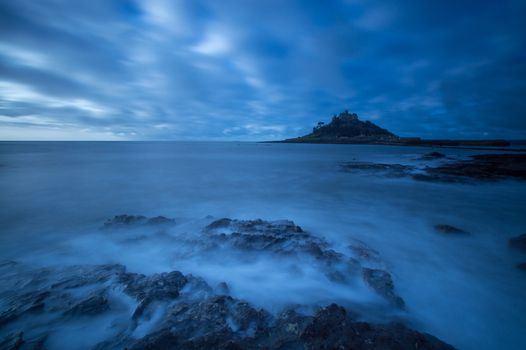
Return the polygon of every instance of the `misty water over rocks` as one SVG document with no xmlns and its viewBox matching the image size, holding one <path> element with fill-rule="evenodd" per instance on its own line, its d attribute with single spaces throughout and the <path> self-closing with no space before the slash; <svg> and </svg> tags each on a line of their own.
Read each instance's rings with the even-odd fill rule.
<svg viewBox="0 0 526 350">
<path fill-rule="evenodd" d="M 401 346 L 416 339 L 436 349 L 434 340 L 388 324 L 392 322 L 430 334 L 460 349 L 526 348 L 523 330 L 526 325 L 525 272 L 516 267 L 526 261 L 525 253 L 508 242 L 526 232 L 525 208 L 526 183 L 518 181 L 478 182 L 445 182 L 419 181 L 407 176 L 390 176 L 389 171 L 418 170 L 456 160 L 466 160 L 477 151 L 441 149 L 446 157 L 426 157 L 432 150 L 424 148 L 355 145 L 313 145 L 229 143 L 95 143 L 0 143 L 0 212 L 2 273 L 0 339 L 26 346 L 42 344 L 49 348 L 118 348 L 124 346 L 163 345 L 158 341 L 183 337 L 181 333 L 162 333 L 164 329 L 184 324 L 186 337 L 197 332 L 189 324 L 190 315 L 224 314 L 224 328 L 212 330 L 217 340 L 228 338 L 245 346 L 286 344 L 315 347 L 323 328 L 341 318 L 349 320 L 340 334 L 348 334 L 351 328 L 369 336 L 359 339 L 364 349 L 379 334 Z M 348 163 L 397 165 L 373 171 L 362 165 L 358 171 L 341 171 Z M 277 334 L 278 324 L 296 325 L 292 333 Z M 258 329 L 265 329 L 270 336 L 259 337 Z M 372 325 L 366 333 L 360 321 Z M 238 339 L 258 339 L 250 344 Z"/>
</svg>

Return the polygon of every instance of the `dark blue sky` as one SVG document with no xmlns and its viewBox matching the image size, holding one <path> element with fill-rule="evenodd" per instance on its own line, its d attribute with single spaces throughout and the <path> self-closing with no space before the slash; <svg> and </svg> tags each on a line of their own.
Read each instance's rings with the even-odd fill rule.
<svg viewBox="0 0 526 350">
<path fill-rule="evenodd" d="M 262 0 L 178 1 L 162 0 L 112 1 L 0 0 L 0 139 L 136 139 L 249 140 L 278 139 L 307 133 L 315 123 L 345 109 L 358 113 L 362 119 L 371 120 L 401 136 L 464 138 L 526 138 L 526 0 L 389 1 L 312 1 Z"/>
</svg>

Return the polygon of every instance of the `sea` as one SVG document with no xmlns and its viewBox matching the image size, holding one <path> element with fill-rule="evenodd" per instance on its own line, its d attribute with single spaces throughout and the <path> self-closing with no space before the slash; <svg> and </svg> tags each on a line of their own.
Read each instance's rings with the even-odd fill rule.
<svg viewBox="0 0 526 350">
<path fill-rule="evenodd" d="M 464 159 L 474 154 L 499 152 L 479 150 L 370 145 L 327 145 L 238 142 L 0 142 L 0 261 L 14 261 L 37 267 L 117 263 L 124 265 L 129 271 L 147 274 L 176 270 L 193 274 L 211 282 L 227 281 L 233 295 L 276 313 L 288 304 L 326 304 L 347 299 L 359 303 L 367 298 L 358 291 L 346 290 L 315 274 L 284 271 L 274 260 L 254 263 L 199 259 L 199 263 L 174 257 L 177 235 L 199 234 L 204 222 L 212 218 L 292 220 L 310 234 L 327 240 L 336 251 L 358 240 L 378 252 L 387 270 L 392 274 L 396 292 L 406 301 L 406 311 L 397 317 L 419 331 L 427 332 L 460 349 L 526 349 L 526 272 L 517 268 L 517 264 L 526 262 L 526 255 L 509 248 L 509 238 L 526 233 L 526 182 L 508 180 L 496 182 L 438 183 L 363 171 L 344 171 L 341 165 L 347 162 L 368 162 L 426 167 L 445 160 L 421 161 L 420 156 L 433 151 L 445 153 L 451 159 Z M 120 214 L 170 217 L 176 220 L 177 226 L 169 240 L 145 240 L 133 245 L 125 245 L 99 230 L 106 220 Z M 469 232 L 465 235 L 449 235 L 437 232 L 434 225 L 447 224 Z M 373 314 L 369 317 L 376 322 L 392 322 L 391 315 Z"/>
</svg>

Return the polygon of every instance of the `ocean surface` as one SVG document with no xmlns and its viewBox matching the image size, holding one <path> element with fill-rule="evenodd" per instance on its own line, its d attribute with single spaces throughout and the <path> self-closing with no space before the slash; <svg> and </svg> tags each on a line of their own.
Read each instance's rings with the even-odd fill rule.
<svg viewBox="0 0 526 350">
<path fill-rule="evenodd" d="M 434 335 L 460 349 L 526 349 L 526 273 L 514 267 L 526 258 L 508 247 L 509 238 L 526 232 L 526 183 L 514 181 L 487 183 L 432 183 L 365 172 L 353 173 L 341 171 L 342 162 L 356 161 L 424 165 L 418 157 L 433 150 L 429 148 L 362 145 L 330 145 L 199 142 L 0 142 L 0 261 L 12 260 L 39 267 L 80 264 L 121 263 L 134 272 L 148 273 L 177 270 L 197 275 L 213 282 L 227 281 L 233 295 L 275 312 L 288 303 L 326 303 L 348 299 L 358 303 L 368 298 L 360 291 L 344 290 L 315 275 L 284 272 L 278 264 L 271 261 L 248 265 L 243 262 L 174 259 L 174 241 L 155 240 L 129 246 L 121 244 L 99 230 L 105 220 L 119 214 L 174 217 L 178 224 L 172 235 L 189 234 L 200 229 L 206 217 L 268 220 L 289 219 L 314 235 L 324 238 L 337 248 L 347 246 L 354 240 L 360 240 L 378 252 L 393 277 L 397 293 L 404 298 L 408 310 L 401 317 L 414 328 Z M 472 233 L 465 236 L 447 236 L 434 231 L 435 224 L 453 225 Z M 442 149 L 448 156 L 459 159 L 484 151 Z M 389 322 L 391 315 L 371 314 L 371 320 Z"/>
</svg>

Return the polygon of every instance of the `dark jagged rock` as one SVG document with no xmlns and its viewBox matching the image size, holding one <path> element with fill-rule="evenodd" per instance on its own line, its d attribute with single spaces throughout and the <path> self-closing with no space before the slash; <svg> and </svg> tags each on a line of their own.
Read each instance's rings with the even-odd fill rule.
<svg viewBox="0 0 526 350">
<path fill-rule="evenodd" d="M 363 268 L 363 277 L 367 284 L 372 288 L 379 294 L 385 298 L 391 303 L 396 306 L 400 308 L 404 308 L 405 304 L 402 298 L 397 295 L 394 291 L 394 284 L 391 276 L 388 272 L 381 270 L 377 269 Z"/>
<path fill-rule="evenodd" d="M 147 276 L 126 272 L 121 265 L 104 265 L 100 266 L 76 266 L 46 274 L 39 286 L 26 285 L 26 293 L 40 295 L 43 289 L 49 288 L 50 315 L 47 319 L 52 324 L 51 331 L 66 320 L 54 320 L 51 315 L 57 315 L 57 310 L 69 315 L 93 316 L 107 309 L 111 303 L 102 291 L 85 297 L 82 291 L 90 290 L 89 286 L 109 285 L 113 289 L 122 290 L 138 303 L 148 298 L 152 301 L 165 302 L 162 316 L 145 335 L 138 337 L 134 331 L 140 327 L 142 316 L 135 315 L 116 329 L 116 335 L 96 345 L 93 349 L 203 349 L 207 348 L 222 349 L 338 349 L 452 349 L 450 346 L 429 335 L 410 330 L 400 325 L 377 325 L 354 321 L 343 307 L 334 304 L 319 310 L 314 316 L 304 315 L 292 310 L 287 310 L 275 316 L 263 309 L 256 308 L 244 301 L 226 295 L 209 295 L 211 288 L 201 279 L 175 271 Z M 40 325 L 40 333 L 29 336 L 28 341 L 22 332 L 8 334 L 0 344 L 7 349 L 25 349 L 26 344 L 37 350 L 46 348 L 46 336 Z M 40 270 L 26 272 L 32 275 L 41 275 Z M 52 283 L 55 276 L 60 276 L 61 283 Z"/>
<path fill-rule="evenodd" d="M 469 179 L 492 181 L 510 178 L 517 179 L 526 179 L 526 154 L 487 154 L 483 155 L 477 155 L 471 156 L 472 159 L 468 160 L 448 163 L 435 167 L 426 169 L 429 178 L 422 177 L 418 180 L 443 181 L 447 181 Z"/>
<path fill-rule="evenodd" d="M 469 232 L 453 226 L 445 224 L 438 224 L 434 226 L 434 229 L 439 232 L 442 233 L 450 235 L 465 235 L 469 234 Z"/>
<path fill-rule="evenodd" d="M 434 337 L 424 333 L 420 333 L 409 329 L 400 324 L 374 325 L 368 323 L 352 321 L 347 315 L 346 310 L 340 306 L 333 304 L 317 312 L 312 321 L 306 328 L 301 337 L 304 342 L 302 349 L 352 349 L 356 350 L 375 349 L 379 349 L 403 350 L 410 349 L 454 349 L 449 345 L 444 343 Z"/>
<path fill-rule="evenodd" d="M 375 325 L 351 320 L 343 307 L 334 304 L 322 309 L 313 316 L 305 316 L 290 310 L 275 317 L 262 310 L 255 309 L 247 304 L 228 297 L 219 297 L 206 300 L 198 304 L 176 306 L 163 324 L 161 330 L 138 341 L 129 348 L 134 349 L 202 349 L 206 348 L 223 349 L 363 349 L 452 349 L 454 348 L 429 335 L 411 330 L 399 324 Z"/>
<path fill-rule="evenodd" d="M 311 309 L 316 305 L 298 305 L 289 307 L 276 315 L 229 295 L 229 289 L 225 282 L 212 289 L 202 278 L 175 271 L 146 275 L 129 272 L 121 264 L 74 266 L 61 268 L 29 269 L 17 263 L 1 265 L 3 282 L 0 288 L 2 302 L 0 334 L 4 339 L 1 347 L 24 350 L 28 344 L 37 349 L 47 348 L 46 337 L 72 321 L 116 317 L 106 339 L 93 345 L 93 349 L 333 349 L 452 349 L 448 345 L 429 335 L 411 330 L 399 325 L 357 322 L 344 307 L 334 304 L 321 309 L 312 316 L 298 312 L 306 307 Z M 238 250 L 246 256 L 269 254 L 273 257 L 293 258 L 323 271 L 329 279 L 352 287 L 359 283 L 365 284 L 393 305 L 402 309 L 403 301 L 395 292 L 392 277 L 388 272 L 371 266 L 377 266 L 378 253 L 359 241 L 347 248 L 355 255 L 350 256 L 332 249 L 329 243 L 306 232 L 291 221 L 238 220 L 222 219 L 213 222 L 204 229 L 204 239 L 192 243 L 196 254 L 208 253 L 210 249 L 228 248 L 229 254 Z M 146 217 L 117 219 L 133 228 L 149 221 Z M 1 333 L 5 327 L 10 327 L 9 333 Z M 35 322 L 46 322 L 34 328 Z M 367 268 L 361 265 L 362 260 L 367 262 Z M 24 330 L 24 323 L 32 326 Z M 352 315 L 360 314 L 353 310 Z"/>
<path fill-rule="evenodd" d="M 403 299 L 395 294 L 392 279 L 388 272 L 381 270 L 362 269 L 358 260 L 347 257 L 343 254 L 331 249 L 327 242 L 304 231 L 292 221 L 285 220 L 281 221 L 245 220 L 235 220 L 223 218 L 213 222 L 204 229 L 210 235 L 210 239 L 222 245 L 226 244 L 233 248 L 245 251 L 268 252 L 280 255 L 303 255 L 313 258 L 316 263 L 320 264 L 327 277 L 332 280 L 341 283 L 347 283 L 357 276 L 361 275 L 371 288 L 394 305 L 398 307 L 404 307 Z M 369 250 L 362 242 L 350 247 L 353 252 L 359 250 L 364 254 L 369 251 L 369 257 L 375 256 L 373 250 Z"/>
<path fill-rule="evenodd" d="M 491 154 L 489 155 L 473 155 L 470 160 L 453 161 L 447 162 L 437 166 L 427 166 L 423 168 L 418 168 L 414 166 L 398 164 L 392 164 L 361 162 L 350 162 L 342 163 L 340 167 L 342 171 L 351 172 L 377 173 L 389 177 L 409 177 L 419 181 L 450 183 L 470 183 L 474 180 L 479 181 L 493 181 L 509 179 L 526 180 L 526 154 Z"/>
<path fill-rule="evenodd" d="M 526 234 L 522 234 L 522 235 L 517 236 L 510 239 L 509 242 L 509 246 L 520 251 L 525 252 L 526 252 Z"/>
<path fill-rule="evenodd" d="M 0 349 L 11 350 L 19 350 L 24 345 L 23 332 L 18 332 L 16 333 L 10 334 L 5 337 L 1 342 L 0 340 Z"/>
<path fill-rule="evenodd" d="M 102 229 L 120 229 L 125 228 L 127 229 L 136 227 L 149 226 L 171 226 L 175 225 L 175 220 L 161 216 L 149 218 L 140 215 L 136 216 L 123 214 L 124 215 L 117 215 L 112 218 L 108 220 L 103 224 Z"/>
<path fill-rule="evenodd" d="M 94 315 L 102 313 L 109 310 L 110 308 L 108 300 L 106 296 L 102 294 L 98 294 L 90 296 L 74 305 L 71 309 L 65 312 L 65 314 L 70 315 Z"/>
<path fill-rule="evenodd" d="M 173 300 L 178 297 L 182 288 L 188 283 L 188 279 L 179 271 L 174 271 L 167 273 L 155 274 L 150 276 L 146 276 L 141 274 L 127 273 L 120 275 L 120 282 L 125 285 L 124 292 L 140 302 L 133 314 L 133 318 L 136 319 L 142 316 L 148 308 L 152 302 L 162 300 Z"/>
</svg>

